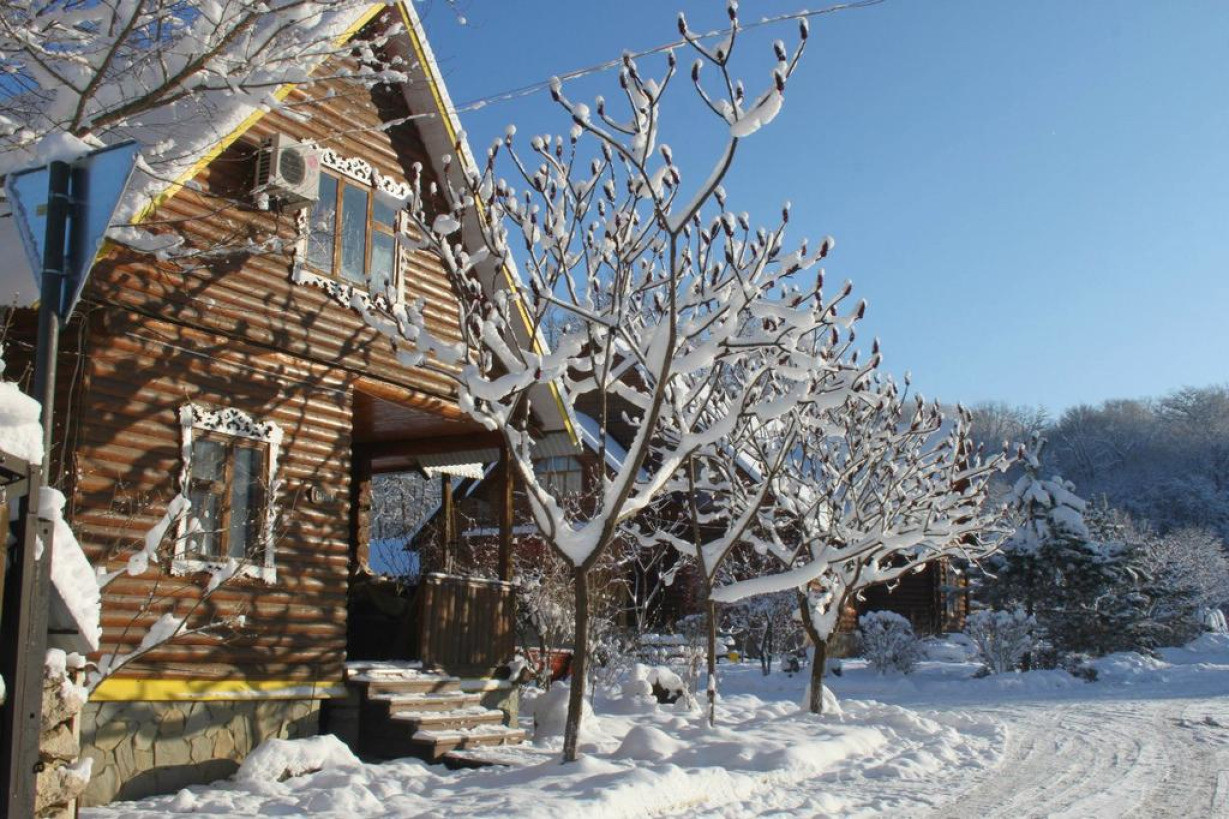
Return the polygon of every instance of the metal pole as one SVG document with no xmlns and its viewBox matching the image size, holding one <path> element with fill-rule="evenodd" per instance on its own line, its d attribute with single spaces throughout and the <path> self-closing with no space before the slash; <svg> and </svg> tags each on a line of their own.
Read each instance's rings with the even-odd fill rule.
<svg viewBox="0 0 1229 819">
<path fill-rule="evenodd" d="M 36 358 L 33 380 L 33 394 L 42 404 L 42 414 L 45 476 L 50 485 L 50 461 L 54 408 L 56 363 L 65 277 L 65 244 L 67 236 L 67 224 L 71 206 L 69 195 L 71 166 L 63 162 L 52 162 L 49 166 L 49 187 L 46 235 L 41 286 Z"/>
<path fill-rule="evenodd" d="M 36 523 L 39 503 L 37 482 L 32 480 L 30 494 L 24 499 L 22 512 L 26 535 L 10 552 L 12 559 L 8 582 L 13 595 L 6 591 L 3 635 L 0 639 L 0 668 L 5 672 L 9 690 L 0 722 L 5 730 L 0 769 L 7 817 L 33 816 L 36 778 L 40 766 L 38 746 L 42 701 L 42 675 L 46 645 L 51 546 L 48 528 Z M 70 197 L 71 165 L 57 161 L 49 164 L 49 187 L 33 395 L 41 401 L 44 451 L 42 475 L 49 484 L 50 464 L 60 314 L 64 297 L 67 226 L 72 204 Z M 37 547 L 34 529 L 42 529 L 43 553 L 36 561 L 32 553 Z"/>
</svg>

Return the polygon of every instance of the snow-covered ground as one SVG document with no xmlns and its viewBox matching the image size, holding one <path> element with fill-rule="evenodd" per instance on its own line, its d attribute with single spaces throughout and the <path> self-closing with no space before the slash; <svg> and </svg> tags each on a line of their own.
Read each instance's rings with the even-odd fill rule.
<svg viewBox="0 0 1229 819">
<path fill-rule="evenodd" d="M 846 662 L 843 675 L 831 679 L 841 710 L 816 718 L 799 712 L 805 678 L 775 673 L 765 679 L 752 664 L 725 668 L 718 727 L 708 730 L 699 713 L 620 698 L 599 698 L 584 757 L 572 766 L 557 763 L 557 738 L 514 751 L 515 766 L 455 772 L 409 760 L 367 766 L 324 744 L 265 755 L 234 779 L 168 796 L 83 812 L 92 819 L 177 815 L 456 816 L 836 815 L 841 816 L 1229 816 L 1229 636 L 1205 636 L 1188 648 L 1165 650 L 1159 660 L 1120 654 L 1095 662 L 1100 678 L 1092 684 L 1055 670 L 972 679 L 977 667 L 952 650 L 944 659 L 925 662 L 909 677 L 875 675 L 859 661 Z M 276 781 L 280 755 L 298 771 L 329 762 L 322 770 Z"/>
</svg>

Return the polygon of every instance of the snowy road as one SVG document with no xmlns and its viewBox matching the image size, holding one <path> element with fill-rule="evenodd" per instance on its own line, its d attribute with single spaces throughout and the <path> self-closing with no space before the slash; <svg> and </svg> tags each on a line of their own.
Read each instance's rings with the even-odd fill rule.
<svg viewBox="0 0 1229 819">
<path fill-rule="evenodd" d="M 1004 762 L 933 810 L 933 815 L 945 819 L 1040 816 L 1071 817 L 1186 817 L 1229 816 L 1229 700 L 1218 698 L 1084 700 L 1067 703 L 1048 702 L 961 710 L 997 717 L 1008 728 Z M 960 783 L 948 782 L 949 790 Z"/>
</svg>

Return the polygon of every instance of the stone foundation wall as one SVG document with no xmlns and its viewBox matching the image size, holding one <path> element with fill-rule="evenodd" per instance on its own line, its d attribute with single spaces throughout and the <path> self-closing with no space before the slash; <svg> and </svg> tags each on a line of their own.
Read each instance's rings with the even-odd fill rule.
<svg viewBox="0 0 1229 819">
<path fill-rule="evenodd" d="M 85 703 L 85 689 L 79 686 L 70 673 L 63 673 L 63 653 L 56 669 L 48 667 L 44 672 L 40 738 L 39 745 L 41 769 L 37 775 L 35 805 L 36 816 L 42 819 L 68 819 L 75 815 L 75 800 L 85 787 L 90 774 L 89 763 L 79 760 L 80 752 L 78 737 L 79 717 Z"/>
<path fill-rule="evenodd" d="M 204 784 L 233 775 L 241 760 L 265 739 L 306 737 L 318 734 L 320 700 L 241 700 L 198 702 L 107 702 L 86 704 L 81 716 L 82 757 L 93 758 L 93 776 L 80 802 L 84 807 L 172 792 L 191 784 Z"/>
</svg>

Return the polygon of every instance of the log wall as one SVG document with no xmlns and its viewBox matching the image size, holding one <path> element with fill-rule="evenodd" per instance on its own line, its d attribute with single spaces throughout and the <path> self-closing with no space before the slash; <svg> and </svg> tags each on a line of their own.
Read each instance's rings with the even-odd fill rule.
<svg viewBox="0 0 1229 819">
<path fill-rule="evenodd" d="M 234 677 L 305 680 L 338 680 L 345 649 L 345 611 L 349 549 L 349 394 L 339 373 L 286 355 L 264 355 L 222 337 L 133 314 L 121 317 L 112 314 L 105 327 L 96 328 L 84 371 L 88 408 L 81 422 L 76 443 L 74 525 L 94 564 L 119 569 L 145 532 L 159 520 L 175 491 L 181 463 L 179 409 L 187 401 L 214 408 L 236 407 L 259 419 L 276 421 L 284 432 L 278 467 L 280 517 L 274 533 L 276 583 L 236 578 L 218 590 L 193 618 L 196 624 L 244 613 L 247 626 L 226 642 L 207 636 L 182 638 L 148 656 L 149 663 L 127 669 L 124 676 L 146 676 L 156 665 L 158 677 Z M 161 612 L 188 613 L 198 598 L 198 583 L 157 569 L 138 577 L 121 576 L 107 588 L 103 618 L 105 651 L 130 651 Z M 326 498 L 313 500 L 312 487 L 324 488 Z"/>
<path fill-rule="evenodd" d="M 104 593 L 104 652 L 130 651 L 161 612 L 194 612 L 193 625 L 242 612 L 247 626 L 224 642 L 207 636 L 182 638 L 124 670 L 123 676 L 206 679 L 338 680 L 345 655 L 345 612 L 350 553 L 350 483 L 354 385 L 361 379 L 455 411 L 455 390 L 446 375 L 428 368 L 407 369 L 396 362 L 391 344 L 319 288 L 292 282 L 295 217 L 257 208 L 251 197 L 258 145 L 275 132 L 300 140 L 313 139 L 347 157 L 361 158 L 383 174 L 405 180 L 413 164 L 427 159 L 414 123 L 382 127 L 411 113 L 397 89 L 370 90 L 340 77 L 293 90 L 287 101 L 293 116 L 275 112 L 265 116 L 155 212 L 142 229 L 176 235 L 198 255 L 167 262 L 127 248 L 115 248 L 94 268 L 81 305 L 80 338 L 61 360 L 62 418 L 73 419 L 66 431 L 65 480 L 73 524 L 95 564 L 117 569 L 177 492 L 181 463 L 179 408 L 189 401 L 211 408 L 237 407 L 259 420 L 275 420 L 284 431 L 279 468 L 281 514 L 274 541 L 277 582 L 233 579 L 197 610 L 199 579 L 177 577 L 160 568 L 139 577 L 120 576 Z M 460 340 L 457 304 L 438 259 L 417 251 L 402 264 L 407 299 L 426 298 L 428 329 L 445 339 Z M 336 76 L 355 65 L 340 61 L 320 68 L 321 76 Z"/>
</svg>

